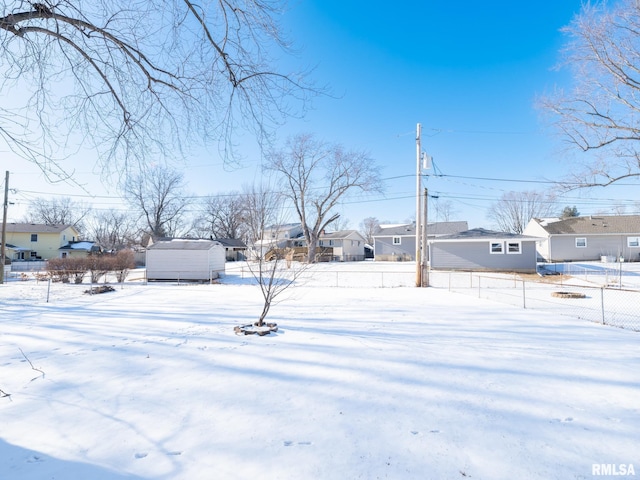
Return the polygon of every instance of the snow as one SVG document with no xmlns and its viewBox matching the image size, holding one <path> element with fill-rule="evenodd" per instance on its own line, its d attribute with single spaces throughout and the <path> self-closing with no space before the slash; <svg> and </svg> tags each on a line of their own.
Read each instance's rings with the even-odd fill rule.
<svg viewBox="0 0 640 480">
<path fill-rule="evenodd" d="M 410 274 L 411 266 L 366 261 L 356 265 L 319 265 L 306 272 L 307 280 L 285 292 L 268 317 L 281 327 L 275 336 L 235 336 L 232 327 L 256 320 L 262 308 L 260 289 L 238 268 L 227 273 L 222 284 L 186 285 L 127 282 L 108 294 L 84 295 L 88 286 L 17 280 L 0 285 L 0 390 L 11 395 L 0 398 L 0 478 L 28 480 L 61 479 L 388 479 L 592 479 L 593 464 L 632 464 L 640 473 L 640 374 L 639 333 L 564 316 L 513 307 L 439 289 L 352 287 L 333 287 L 340 272 L 352 269 L 365 285 L 369 276 Z"/>
</svg>

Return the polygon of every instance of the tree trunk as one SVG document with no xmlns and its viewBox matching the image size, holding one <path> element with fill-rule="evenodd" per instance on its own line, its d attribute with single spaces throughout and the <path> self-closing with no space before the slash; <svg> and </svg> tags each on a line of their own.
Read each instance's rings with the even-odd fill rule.
<svg viewBox="0 0 640 480">
<path fill-rule="evenodd" d="M 264 320 L 267 316 L 270 308 L 270 300 L 265 300 L 265 301 L 262 312 L 257 323 L 256 322 L 256 326 L 260 327 L 264 326 Z"/>
<path fill-rule="evenodd" d="M 316 261 L 316 247 L 315 242 L 310 242 L 308 248 L 308 252 L 307 263 L 315 263 Z"/>
</svg>

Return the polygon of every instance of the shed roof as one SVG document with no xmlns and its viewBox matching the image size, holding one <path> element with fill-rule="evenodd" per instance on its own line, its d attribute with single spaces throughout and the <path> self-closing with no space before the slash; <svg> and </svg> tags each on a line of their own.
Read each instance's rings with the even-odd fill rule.
<svg viewBox="0 0 640 480">
<path fill-rule="evenodd" d="M 595 216 L 573 217 L 562 219 L 534 219 L 547 233 L 552 235 L 567 234 L 640 234 L 640 215 L 616 215 L 614 216 Z"/>
<path fill-rule="evenodd" d="M 165 240 L 159 241 L 149 246 L 147 250 L 209 250 L 218 246 L 222 246 L 220 242 L 210 240 L 198 239 L 173 239 L 171 240 Z"/>
</svg>

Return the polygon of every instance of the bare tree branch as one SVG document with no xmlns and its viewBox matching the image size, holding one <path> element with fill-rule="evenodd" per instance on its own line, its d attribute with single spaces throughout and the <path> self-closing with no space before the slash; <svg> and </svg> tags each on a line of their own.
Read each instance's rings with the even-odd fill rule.
<svg viewBox="0 0 640 480">
<path fill-rule="evenodd" d="M 338 214 L 333 211 L 340 201 L 353 191 L 369 192 L 381 191 L 382 183 L 375 164 L 366 153 L 357 151 L 347 151 L 342 146 L 327 144 L 317 140 L 311 134 L 302 134 L 289 138 L 285 148 L 270 155 L 267 168 L 277 173 L 284 185 L 285 195 L 292 203 L 302 226 L 308 249 L 308 259 L 310 263 L 315 261 L 315 252 L 317 241 L 322 231 L 339 218 Z"/>
<path fill-rule="evenodd" d="M 19 0 L 6 1 L 0 14 L 0 60 L 3 64 L 0 82 L 6 100 L 0 108 L 0 141 L 18 155 L 36 164 L 53 179 L 64 179 L 69 176 L 61 161 L 83 149 L 95 149 L 98 166 L 105 174 L 115 172 L 124 177 L 142 166 L 147 158 L 170 160 L 197 146 L 217 144 L 219 152 L 228 163 L 239 159 L 234 137 L 238 129 L 249 129 L 261 143 L 270 138 L 273 129 L 291 115 L 302 114 L 310 97 L 322 91 L 308 83 L 305 74 L 279 71 L 274 59 L 278 51 L 291 51 L 279 24 L 283 0 L 207 0 L 197 3 L 190 0 L 149 0 L 142 2 L 96 0 L 92 2 L 64 0 L 30 3 Z"/>
<path fill-rule="evenodd" d="M 583 4 L 582 12 L 564 30 L 568 37 L 568 42 L 564 51 L 565 65 L 572 71 L 574 82 L 573 88 L 567 92 L 560 90 L 540 99 L 540 105 L 552 118 L 556 127 L 566 141 L 584 154 L 580 167 L 567 184 L 567 188 L 598 186 L 606 186 L 624 179 L 640 178 L 640 3 L 635 0 L 623 0 L 610 5 L 604 2 Z"/>
</svg>

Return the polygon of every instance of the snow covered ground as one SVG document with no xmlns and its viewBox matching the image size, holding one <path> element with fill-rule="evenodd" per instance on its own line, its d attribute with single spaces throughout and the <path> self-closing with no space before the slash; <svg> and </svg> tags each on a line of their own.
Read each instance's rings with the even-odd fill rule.
<svg viewBox="0 0 640 480">
<path fill-rule="evenodd" d="M 356 287 L 340 288 L 340 264 L 313 266 L 302 284 L 287 291 L 268 317 L 279 324 L 278 334 L 263 337 L 234 335 L 233 327 L 256 319 L 262 307 L 259 289 L 240 269 L 231 270 L 220 285 L 192 285 L 125 283 L 113 292 L 91 296 L 82 293 L 88 286 L 17 280 L 0 285 L 0 395 L 0 478 L 25 480 L 64 479 L 406 479 L 590 479 L 604 465 L 640 474 L 640 334 L 569 317 L 523 309 L 438 289 Z M 407 265 L 362 263 L 359 284 L 378 283 L 371 278 L 406 274 Z"/>
</svg>

